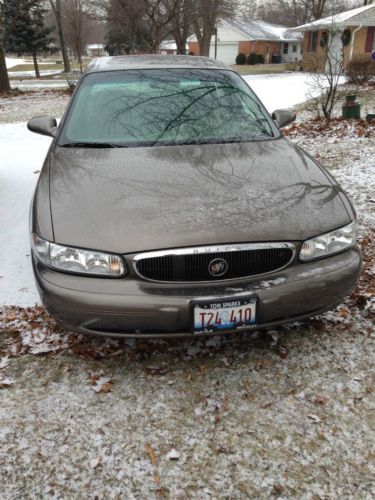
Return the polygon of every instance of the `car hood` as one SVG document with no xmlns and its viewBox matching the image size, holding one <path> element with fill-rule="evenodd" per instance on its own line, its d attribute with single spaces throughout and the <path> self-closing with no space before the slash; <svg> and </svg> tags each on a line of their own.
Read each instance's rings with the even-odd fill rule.
<svg viewBox="0 0 375 500">
<path fill-rule="evenodd" d="M 266 141 L 236 144 L 175 146 L 171 147 L 96 149 L 54 147 L 50 159 L 50 201 L 55 242 L 67 245 L 123 253 L 178 247 L 223 243 L 303 240 L 347 224 L 350 220 L 339 195 L 340 187 L 332 184 L 322 169 L 304 153 L 284 138 Z"/>
</svg>

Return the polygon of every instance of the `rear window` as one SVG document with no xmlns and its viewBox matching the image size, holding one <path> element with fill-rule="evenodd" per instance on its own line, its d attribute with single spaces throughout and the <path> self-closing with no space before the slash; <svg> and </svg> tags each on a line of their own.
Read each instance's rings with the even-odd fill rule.
<svg viewBox="0 0 375 500">
<path fill-rule="evenodd" d="M 98 145 L 103 144 L 126 147 L 235 142 L 247 142 L 276 136 L 277 131 L 260 102 L 241 78 L 233 72 L 217 70 L 160 69 L 158 70 L 133 70 L 106 72 L 87 75 L 82 81 L 64 124 L 59 141 L 59 145 L 69 145 L 90 143 Z"/>
</svg>

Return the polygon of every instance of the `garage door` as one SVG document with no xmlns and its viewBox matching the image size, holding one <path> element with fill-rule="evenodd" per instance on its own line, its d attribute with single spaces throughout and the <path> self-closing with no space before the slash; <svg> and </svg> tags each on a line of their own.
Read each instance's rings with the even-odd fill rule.
<svg viewBox="0 0 375 500">
<path fill-rule="evenodd" d="M 231 65 L 235 64 L 235 60 L 238 53 L 238 42 L 226 44 L 221 44 L 219 41 L 217 48 L 217 60 L 226 64 Z M 215 58 L 215 46 L 213 42 L 210 47 L 210 57 Z"/>
</svg>

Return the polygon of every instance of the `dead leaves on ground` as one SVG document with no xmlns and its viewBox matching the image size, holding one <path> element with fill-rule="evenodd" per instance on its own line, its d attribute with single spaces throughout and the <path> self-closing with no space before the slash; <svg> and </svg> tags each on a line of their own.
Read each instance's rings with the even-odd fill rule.
<svg viewBox="0 0 375 500">
<path fill-rule="evenodd" d="M 152 465 L 155 467 L 158 465 L 158 460 L 152 447 L 150 443 L 147 443 L 145 446 L 146 453 Z"/>
<path fill-rule="evenodd" d="M 284 131 L 285 135 L 291 137 L 299 135 L 302 135 L 309 138 L 315 138 L 320 136 L 324 136 L 324 138 L 330 137 L 338 141 L 343 138 L 352 137 L 375 138 L 375 121 L 369 122 L 363 119 L 357 120 L 358 119 L 345 120 L 341 118 L 336 118 L 329 120 L 322 118 L 315 118 L 302 122 L 304 123 L 295 123 Z"/>
<path fill-rule="evenodd" d="M 111 377 L 102 375 L 90 375 L 88 379 L 92 386 L 91 389 L 97 393 L 102 393 L 106 394 L 107 393 L 112 392 L 114 381 Z"/>
<path fill-rule="evenodd" d="M 8 378 L 4 377 L 3 378 L 0 374 L 0 389 L 3 389 L 8 388 L 14 384 L 14 381 Z"/>
<path fill-rule="evenodd" d="M 326 396 L 322 394 L 317 394 L 315 397 L 315 403 L 322 406 L 327 404 L 329 400 L 330 399 Z"/>
</svg>

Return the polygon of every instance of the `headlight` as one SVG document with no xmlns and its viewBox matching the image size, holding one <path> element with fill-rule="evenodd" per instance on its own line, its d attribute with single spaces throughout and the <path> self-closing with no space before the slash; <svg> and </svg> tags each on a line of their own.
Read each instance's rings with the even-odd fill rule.
<svg viewBox="0 0 375 500">
<path fill-rule="evenodd" d="M 35 256 L 44 264 L 57 270 L 79 274 L 113 277 L 118 277 L 123 276 L 126 272 L 126 264 L 121 256 L 100 252 L 89 250 L 85 250 L 64 246 L 49 242 L 33 234 L 32 242 L 32 246 Z"/>
<path fill-rule="evenodd" d="M 309 261 L 341 252 L 348 249 L 353 246 L 356 242 L 358 231 L 358 223 L 355 221 L 350 224 L 341 228 L 306 241 L 303 244 L 300 253 L 300 260 L 305 261 Z"/>
</svg>

